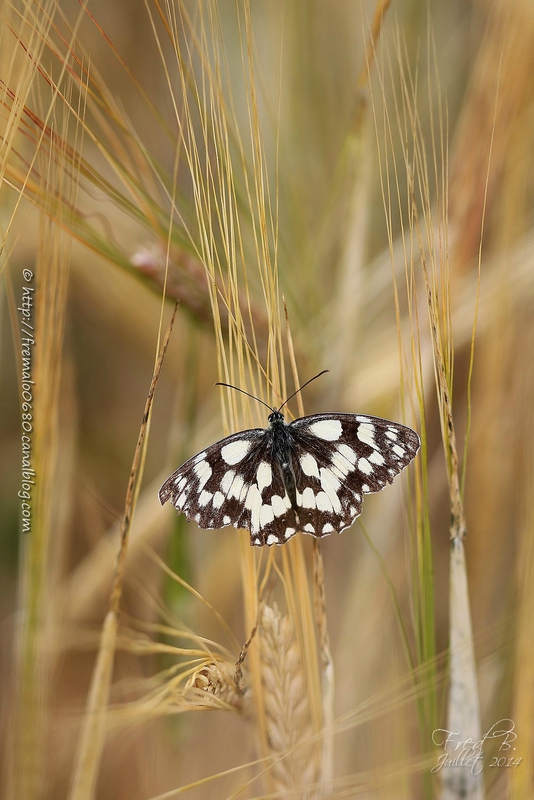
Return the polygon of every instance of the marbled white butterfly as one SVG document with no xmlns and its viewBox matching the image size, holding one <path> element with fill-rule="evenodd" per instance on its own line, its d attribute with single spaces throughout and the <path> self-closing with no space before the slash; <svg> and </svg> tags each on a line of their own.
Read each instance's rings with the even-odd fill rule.
<svg viewBox="0 0 534 800">
<path fill-rule="evenodd" d="M 222 439 L 186 461 L 162 485 L 158 495 L 162 504 L 170 500 L 177 509 L 204 529 L 215 529 L 230 526 L 249 529 L 252 546 L 284 544 L 299 531 L 320 537 L 347 529 L 362 512 L 363 494 L 376 492 L 392 481 L 414 458 L 420 447 L 420 437 L 409 427 L 383 419 L 366 415 L 342 413 L 325 413 L 306 416 L 286 424 L 281 409 L 294 395 L 276 409 L 259 400 L 270 409 L 269 428 L 245 430 Z"/>
</svg>

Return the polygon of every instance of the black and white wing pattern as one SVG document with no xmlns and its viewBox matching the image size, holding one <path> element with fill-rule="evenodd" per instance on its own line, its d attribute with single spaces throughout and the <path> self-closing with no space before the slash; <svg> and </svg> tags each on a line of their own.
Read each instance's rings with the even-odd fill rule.
<svg viewBox="0 0 534 800">
<path fill-rule="evenodd" d="M 187 461 L 166 480 L 158 493 L 162 504 L 170 500 L 177 509 L 206 530 L 231 526 L 249 529 L 253 546 L 283 544 L 299 531 L 320 537 L 347 529 L 361 513 L 364 494 L 376 492 L 392 481 L 414 458 L 420 447 L 419 437 L 412 429 L 397 423 L 365 415 L 325 413 L 304 417 L 287 424 L 279 411 L 272 410 L 267 429 L 246 430 L 219 441 Z"/>
<path fill-rule="evenodd" d="M 298 419 L 289 425 L 295 444 L 294 468 L 297 485 L 305 487 L 297 498 L 306 518 L 303 530 L 318 537 L 348 528 L 362 512 L 363 495 L 380 491 L 398 475 L 414 458 L 420 447 L 420 437 L 410 428 L 384 419 L 363 415 L 325 413 Z"/>
<path fill-rule="evenodd" d="M 269 442 L 264 429 L 245 430 L 216 442 L 184 463 L 165 482 L 158 493 L 162 504 L 170 500 L 177 510 L 184 513 L 189 521 L 194 520 L 202 529 L 216 529 L 231 525 L 235 527 L 260 530 L 260 520 L 256 518 L 266 477 L 264 468 L 259 469 L 262 464 L 270 464 L 270 455 L 267 451 Z"/>
</svg>

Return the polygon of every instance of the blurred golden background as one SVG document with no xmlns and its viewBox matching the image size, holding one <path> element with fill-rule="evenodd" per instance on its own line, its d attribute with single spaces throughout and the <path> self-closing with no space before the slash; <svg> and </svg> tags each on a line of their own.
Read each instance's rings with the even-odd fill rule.
<svg viewBox="0 0 534 800">
<path fill-rule="evenodd" d="M 4 1 L 0 34 L 2 109 L 2 231 L 0 432 L 1 768 L 6 798 L 114 798 L 194 797 L 440 797 L 432 729 L 447 726 L 451 475 L 459 477 L 467 529 L 465 544 L 482 732 L 506 717 L 515 724 L 518 765 L 489 767 L 501 741 L 487 743 L 483 780 L 487 799 L 534 797 L 534 656 L 530 623 L 534 613 L 533 472 L 534 114 L 534 6 L 526 0 L 465 2 L 227 1 L 80 3 Z M 158 502 L 158 486 L 183 460 L 240 426 L 266 425 L 264 410 L 221 393 L 214 381 L 230 380 L 274 405 L 295 389 L 292 351 L 301 383 L 323 368 L 331 371 L 304 392 L 305 412 L 354 411 L 403 421 L 422 432 L 423 450 L 413 473 L 365 501 L 363 524 L 320 542 L 325 572 L 326 615 L 335 674 L 333 781 L 326 795 L 298 764 L 289 789 L 265 755 L 274 741 L 247 707 L 206 709 L 184 691 L 187 670 L 202 649 L 235 662 L 258 610 L 247 603 L 265 575 L 264 597 L 291 610 L 289 574 L 299 594 L 297 558 L 312 594 L 312 541 L 306 536 L 291 552 L 247 555 L 248 532 L 201 530 Z M 128 480 L 158 347 L 176 299 L 181 303 L 156 392 L 137 488 L 137 505 L 129 538 L 105 738 L 93 788 L 80 789 L 80 727 L 112 585 Z M 34 383 L 32 532 L 21 530 L 21 303 L 27 286 L 33 290 L 32 372 Z M 461 468 L 451 467 L 446 415 L 436 397 L 435 310 Z M 318 734 L 320 714 L 307 663 L 309 711 Z M 431 303 L 422 270 L 426 263 L 434 296 Z M 279 623 L 290 651 L 291 628 Z"/>
</svg>

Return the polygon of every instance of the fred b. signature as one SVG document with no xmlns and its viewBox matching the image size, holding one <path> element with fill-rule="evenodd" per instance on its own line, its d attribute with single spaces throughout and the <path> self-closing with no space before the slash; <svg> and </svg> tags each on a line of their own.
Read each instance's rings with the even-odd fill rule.
<svg viewBox="0 0 534 800">
<path fill-rule="evenodd" d="M 441 728 L 434 730 L 432 737 L 434 744 L 444 749 L 443 754 L 439 756 L 437 764 L 430 771 L 435 774 L 445 767 L 469 767 L 473 775 L 478 775 L 482 770 L 482 765 L 484 754 L 484 745 L 487 740 L 499 739 L 498 754 L 492 757 L 489 767 L 507 767 L 518 766 L 523 758 L 514 758 L 515 747 L 514 743 L 517 738 L 515 731 L 515 724 L 511 719 L 503 718 L 492 725 L 488 731 L 478 740 L 470 738 L 462 739 L 460 731 L 452 731 Z"/>
</svg>

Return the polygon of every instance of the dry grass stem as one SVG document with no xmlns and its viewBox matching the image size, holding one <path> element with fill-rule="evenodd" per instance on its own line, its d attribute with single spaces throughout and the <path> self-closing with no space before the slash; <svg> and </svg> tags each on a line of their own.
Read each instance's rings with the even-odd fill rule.
<svg viewBox="0 0 534 800">
<path fill-rule="evenodd" d="M 534 715 L 534 694 L 531 690 L 534 685 L 534 638 L 532 634 L 532 621 L 534 617 L 534 538 L 532 534 L 534 527 L 534 496 L 530 488 L 534 480 L 534 453 L 531 444 L 534 439 L 534 408 L 528 399 L 534 395 L 534 374 L 532 370 L 524 370 L 521 379 L 523 390 L 522 416 L 525 434 L 518 450 L 522 472 L 526 476 L 525 484 L 518 491 L 518 509 L 523 532 L 521 550 L 518 556 L 518 568 L 517 584 L 521 599 L 517 621 L 517 640 L 515 646 L 515 663 L 516 681 L 514 692 L 512 718 L 517 725 L 514 756 L 523 758 L 522 769 L 517 769 L 512 776 L 511 793 L 512 800 L 524 800 L 534 793 L 534 730 L 531 723 Z M 526 352 L 530 353 L 533 343 L 532 329 L 525 341 Z"/>
<path fill-rule="evenodd" d="M 124 579 L 124 565 L 127 552 L 131 522 L 135 510 L 136 488 L 141 480 L 140 469 L 143 448 L 151 414 L 154 395 L 163 362 L 169 343 L 178 307 L 176 304 L 156 361 L 137 441 L 126 494 L 124 514 L 121 523 L 118 554 L 108 612 L 105 619 L 88 697 L 86 713 L 82 726 L 72 788 L 70 796 L 71 800 L 91 800 L 94 796 L 100 761 L 104 745 L 106 716 L 112 677 Z"/>
<path fill-rule="evenodd" d="M 451 520 L 449 533 L 451 544 L 449 611 L 450 615 L 450 680 L 447 729 L 461 732 L 461 738 L 468 738 L 475 742 L 480 741 L 481 731 L 479 698 L 463 538 L 467 533 L 461 489 L 460 470 L 452 405 L 453 363 L 453 352 L 448 270 L 448 253 L 445 233 L 441 235 L 439 226 L 437 240 L 431 239 L 425 246 L 420 226 L 416 200 L 412 184 L 412 213 L 419 247 L 431 336 L 437 397 L 440 411 L 442 436 L 445 453 L 449 486 L 449 499 Z M 442 773 L 442 800 L 456 800 L 461 797 L 477 800 L 484 798 L 482 771 L 473 770 L 471 762 Z M 443 186 L 443 217 L 438 223 L 446 232 L 447 220 L 447 187 Z M 433 211 L 423 194 L 423 213 L 426 221 L 432 219 Z M 452 758 L 457 750 L 458 742 L 451 739 L 448 748 Z M 415 165 L 422 172 L 415 180 L 424 184 L 423 166 Z M 427 224 L 427 232 L 434 229 Z"/>
</svg>

